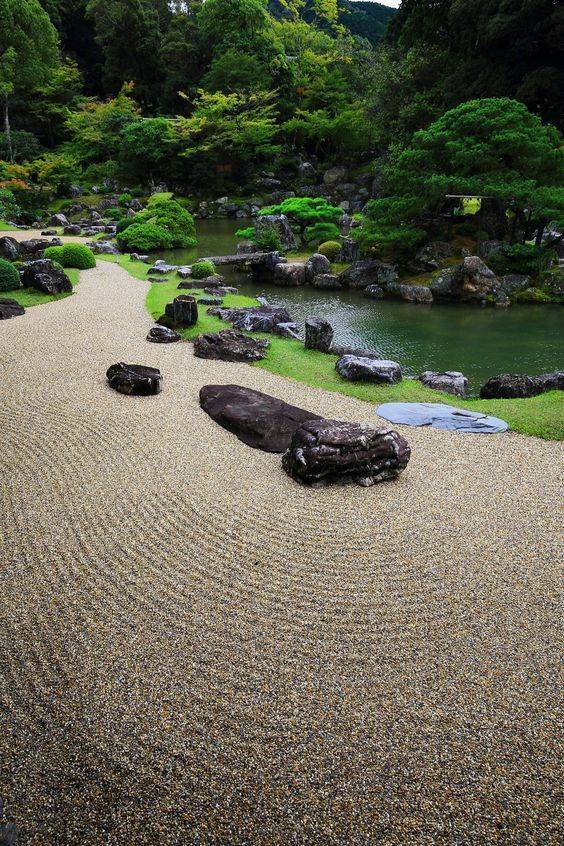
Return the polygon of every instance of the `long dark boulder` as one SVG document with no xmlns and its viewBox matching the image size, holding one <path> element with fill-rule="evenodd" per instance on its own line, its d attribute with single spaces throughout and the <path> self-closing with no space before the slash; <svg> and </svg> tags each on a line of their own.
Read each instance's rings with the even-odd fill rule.
<svg viewBox="0 0 564 846">
<path fill-rule="evenodd" d="M 222 427 L 235 434 L 241 441 L 249 446 L 268 452 L 282 453 L 289 447 L 292 436 L 299 426 L 308 420 L 321 419 L 319 415 L 289 404 L 279 399 L 251 389 L 235 385 L 206 385 L 200 391 L 200 404 L 203 410 Z"/>
<path fill-rule="evenodd" d="M 14 317 L 23 315 L 25 312 L 25 308 L 19 304 L 16 300 L 9 298 L 0 298 L 0 320 L 10 319 Z"/>
</svg>

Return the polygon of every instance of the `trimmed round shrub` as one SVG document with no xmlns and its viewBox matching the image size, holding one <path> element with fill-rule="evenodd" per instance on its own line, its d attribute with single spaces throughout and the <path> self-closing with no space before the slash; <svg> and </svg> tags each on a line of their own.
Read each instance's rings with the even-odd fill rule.
<svg viewBox="0 0 564 846">
<path fill-rule="evenodd" d="M 154 223 L 140 223 L 134 222 L 120 233 L 118 240 L 120 247 L 130 250 L 140 252 L 148 252 L 160 249 L 170 249 L 173 245 L 172 239 L 170 234 L 164 227 Z"/>
<path fill-rule="evenodd" d="M 327 241 L 319 245 L 318 252 L 326 257 L 330 262 L 334 262 L 338 257 L 341 251 L 341 244 L 336 241 Z"/>
<path fill-rule="evenodd" d="M 21 282 L 19 274 L 15 266 L 9 261 L 0 258 L 0 292 L 9 291 L 21 287 Z"/>
<path fill-rule="evenodd" d="M 76 268 L 81 270 L 93 268 L 96 264 L 96 260 L 92 250 L 83 244 L 66 244 L 62 246 L 45 248 L 44 254 L 45 258 L 50 259 L 59 263 L 65 268 Z"/>
<path fill-rule="evenodd" d="M 117 221 L 121 220 L 123 216 L 123 211 L 115 206 L 110 208 L 106 209 L 103 216 L 110 220 Z"/>
<path fill-rule="evenodd" d="M 212 261 L 208 261 L 203 260 L 195 262 L 192 266 L 192 278 L 197 279 L 202 279 L 215 274 L 216 270 L 215 266 Z"/>
<path fill-rule="evenodd" d="M 131 202 L 133 198 L 132 194 L 128 192 L 124 192 L 119 196 L 118 200 L 120 205 L 124 206 Z"/>
<path fill-rule="evenodd" d="M 147 209 L 140 212 L 132 219 L 134 223 L 153 223 L 166 229 L 171 237 L 173 248 L 189 248 L 195 246 L 197 242 L 193 216 L 177 202 L 170 199 L 158 198 L 150 200 Z"/>
</svg>

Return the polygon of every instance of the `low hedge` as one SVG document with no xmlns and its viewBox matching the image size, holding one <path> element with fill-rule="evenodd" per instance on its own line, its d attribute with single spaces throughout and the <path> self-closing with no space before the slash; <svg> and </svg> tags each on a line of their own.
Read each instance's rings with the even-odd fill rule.
<svg viewBox="0 0 564 846">
<path fill-rule="evenodd" d="M 318 252 L 326 257 L 329 261 L 334 262 L 338 257 L 341 251 L 341 244 L 336 241 L 327 241 L 319 245 Z"/>
<path fill-rule="evenodd" d="M 93 268 L 96 266 L 96 260 L 93 251 L 83 244 L 66 244 L 62 246 L 49 247 L 45 249 L 44 254 L 45 258 L 57 262 L 64 268 L 75 268 L 82 270 Z"/>
<path fill-rule="evenodd" d="M 164 227 L 154 223 L 133 223 L 118 235 L 118 243 L 120 248 L 140 252 L 148 252 L 160 249 L 170 249 L 173 245 L 172 238 L 169 232 Z"/>
<path fill-rule="evenodd" d="M 191 275 L 193 279 L 202 279 L 215 274 L 216 270 L 215 265 L 210 261 L 202 260 L 194 263 L 191 268 L 192 272 Z"/>
</svg>

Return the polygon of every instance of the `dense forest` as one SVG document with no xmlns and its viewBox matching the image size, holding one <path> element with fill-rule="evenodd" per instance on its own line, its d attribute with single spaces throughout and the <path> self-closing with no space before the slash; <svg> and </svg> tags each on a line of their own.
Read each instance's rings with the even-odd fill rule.
<svg viewBox="0 0 564 846">
<path fill-rule="evenodd" d="M 0 176 L 3 201 L 0 218 L 17 208 L 31 213 L 75 184 L 149 189 L 163 185 L 185 197 L 265 194 L 273 179 L 291 194 L 318 196 L 315 174 L 336 165 L 364 179 L 350 211 L 364 215 L 359 238 L 364 248 L 408 253 L 430 233 L 430 222 L 444 214 L 445 196 L 485 194 L 489 200 L 479 225 L 490 234 L 501 227 L 509 241 L 537 238 L 539 246 L 547 226 L 562 217 L 562 161 L 560 125 L 563 112 L 564 73 L 560 50 L 564 40 L 564 8 L 548 0 L 404 0 L 398 12 L 378 4 L 313 0 L 193 0 L 40 0 L 0 0 L 0 87 L 4 130 L 0 137 Z"/>
</svg>

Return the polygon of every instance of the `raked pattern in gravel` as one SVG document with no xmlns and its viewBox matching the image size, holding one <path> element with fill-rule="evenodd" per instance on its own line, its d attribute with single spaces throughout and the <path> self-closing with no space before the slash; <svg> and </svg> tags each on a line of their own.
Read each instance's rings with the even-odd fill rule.
<svg viewBox="0 0 564 846">
<path fill-rule="evenodd" d="M 83 273 L 75 295 L 0 324 L 1 511 L 0 516 L 0 793 L 27 846 L 193 846 L 424 846 L 554 845 L 561 842 L 560 787 L 561 551 L 558 514 L 562 445 L 512 434 L 490 437 L 403 428 L 414 454 L 401 479 L 366 490 L 356 487 L 312 490 L 298 486 L 281 471 L 280 457 L 252 450 L 212 422 L 198 407 L 198 390 L 205 383 L 234 382 L 264 391 L 327 416 L 375 423 L 372 406 L 277 377 L 255 367 L 196 359 L 189 344 L 151 345 L 144 340 L 151 321 L 144 308 L 147 286 L 112 263 Z M 108 389 L 104 376 L 107 365 L 122 360 L 161 367 L 165 391 L 155 398 L 127 398 Z"/>
</svg>

